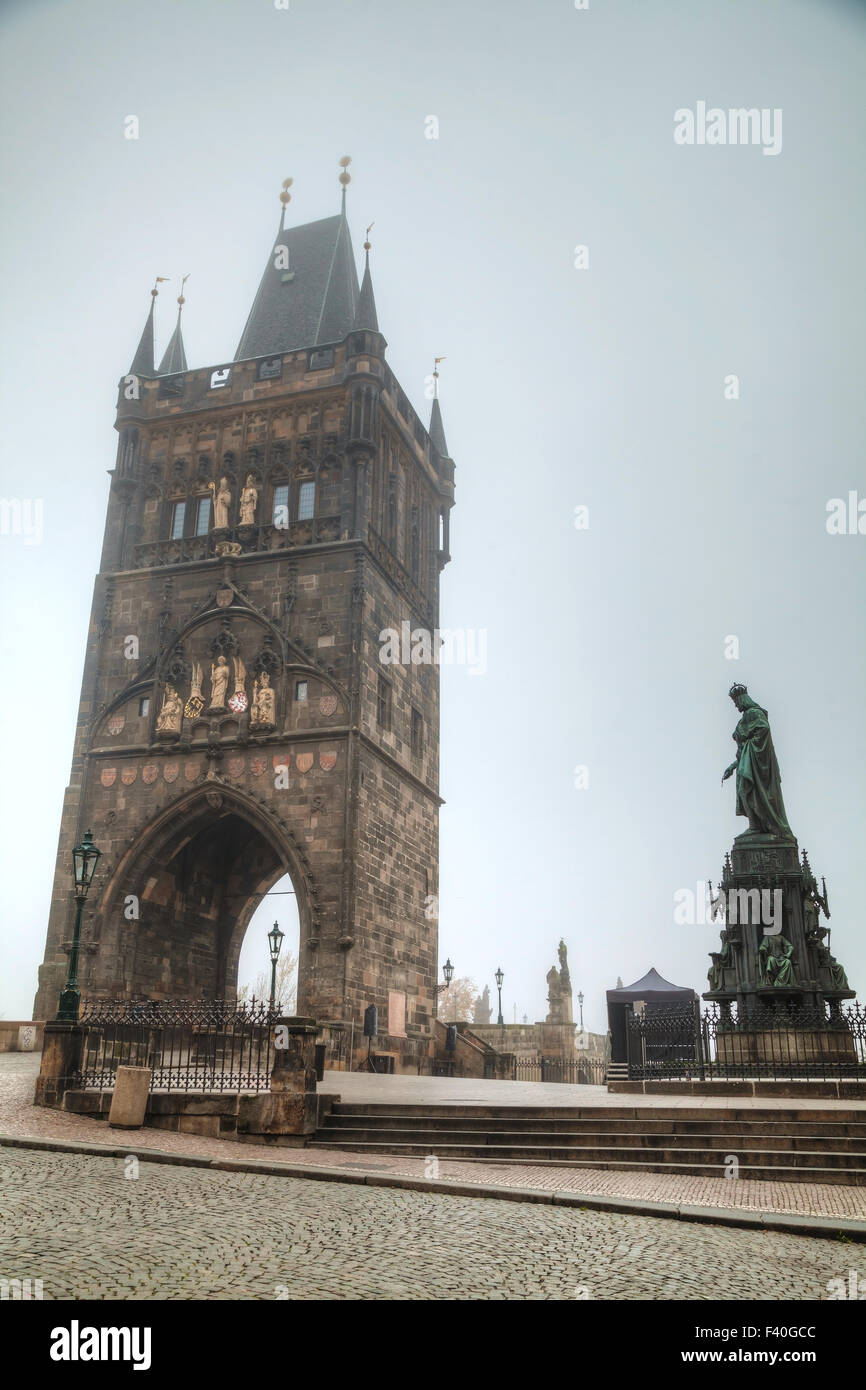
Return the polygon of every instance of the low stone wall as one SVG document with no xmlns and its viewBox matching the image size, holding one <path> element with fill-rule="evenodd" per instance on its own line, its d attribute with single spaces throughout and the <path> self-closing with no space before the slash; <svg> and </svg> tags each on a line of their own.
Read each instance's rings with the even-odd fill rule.
<svg viewBox="0 0 866 1390">
<path fill-rule="evenodd" d="M 17 1021 L 0 1019 L 0 1052 L 31 1051 L 38 1052 L 42 1049 L 45 1025 L 45 1021 Z"/>
<path fill-rule="evenodd" d="M 153 1093 L 149 1094 L 144 1126 L 152 1128 L 213 1138 L 223 1138 L 288 1147 L 304 1147 L 311 1135 L 284 1132 L 285 1117 L 281 1113 L 282 1096 L 291 1101 L 294 1093 L 277 1094 L 268 1091 L 253 1094 L 233 1093 Z M 62 1107 L 66 1111 L 108 1121 L 113 1092 L 70 1090 L 65 1093 Z M 317 1128 L 340 1097 L 334 1094 L 317 1093 L 313 1098 L 316 1106 L 315 1124 Z"/>
<path fill-rule="evenodd" d="M 532 1024 L 472 1024 L 467 1025 L 478 1039 L 499 1052 L 513 1054 L 519 1061 L 537 1061 L 542 1058 L 571 1060 L 586 1056 L 604 1056 L 606 1036 L 582 1031 L 575 1023 L 555 1024 L 537 1022 Z"/>
</svg>

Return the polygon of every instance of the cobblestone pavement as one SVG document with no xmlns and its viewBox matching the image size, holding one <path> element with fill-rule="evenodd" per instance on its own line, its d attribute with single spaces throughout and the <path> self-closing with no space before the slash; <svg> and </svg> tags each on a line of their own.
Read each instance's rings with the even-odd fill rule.
<svg viewBox="0 0 866 1390">
<path fill-rule="evenodd" d="M 709 1178 L 700 1176 L 623 1172 L 535 1165 L 500 1165 L 442 1159 L 439 1163 L 439 1177 L 496 1185 L 583 1193 L 587 1196 L 609 1196 L 742 1210 L 813 1215 L 831 1219 L 866 1220 L 866 1187 Z M 40 1059 L 33 1054 L 0 1053 L 0 1134 L 117 1145 L 120 1151 L 151 1149 L 210 1158 L 274 1159 L 297 1165 L 424 1177 L 423 1159 L 288 1148 L 199 1137 L 145 1128 L 124 1139 L 103 1121 L 32 1106 L 32 1094 Z M 391 1078 L 373 1077 L 375 1083 Z"/>
<path fill-rule="evenodd" d="M 526 1204 L 148 1164 L 131 1165 L 123 1159 L 0 1149 L 0 1277 L 42 1279 L 44 1299 L 366 1299 L 404 1299 L 815 1300 L 826 1298 L 829 1279 L 848 1279 L 851 1268 L 866 1280 L 866 1252 L 860 1247 L 823 1239 Z"/>
</svg>

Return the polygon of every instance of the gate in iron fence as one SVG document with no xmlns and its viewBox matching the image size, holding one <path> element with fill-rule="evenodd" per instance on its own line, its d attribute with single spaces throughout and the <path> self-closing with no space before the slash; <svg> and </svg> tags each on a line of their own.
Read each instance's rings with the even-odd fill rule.
<svg viewBox="0 0 866 1390">
<path fill-rule="evenodd" d="M 701 1015 L 698 1009 L 663 1008 L 629 1016 L 627 1032 L 629 1078 L 638 1080 L 669 1079 L 701 1080 L 708 1079 L 866 1079 L 866 1009 L 855 1003 L 830 1009 L 807 1009 L 785 1006 L 760 1008 L 738 1017 L 736 1006 L 711 1003 Z"/>
<path fill-rule="evenodd" d="M 83 1089 L 112 1090 L 118 1065 L 149 1066 L 152 1070 L 151 1091 L 259 1091 L 269 1089 L 274 1060 L 273 1025 L 281 1013 L 254 999 L 241 1005 L 224 1001 L 95 1001 L 84 1006 L 79 1017 L 84 1032 L 80 1067 L 71 1084 Z"/>
<path fill-rule="evenodd" d="M 564 1058 L 516 1059 L 513 1079 L 523 1081 L 549 1082 L 553 1083 L 603 1085 L 605 1081 L 606 1069 L 605 1059 L 600 1056 L 589 1056 L 580 1058 Z"/>
</svg>

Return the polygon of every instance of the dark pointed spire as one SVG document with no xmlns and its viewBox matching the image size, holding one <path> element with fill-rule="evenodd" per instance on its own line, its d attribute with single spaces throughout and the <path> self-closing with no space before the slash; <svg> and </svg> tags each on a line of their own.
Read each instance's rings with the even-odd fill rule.
<svg viewBox="0 0 866 1390">
<path fill-rule="evenodd" d="M 357 273 L 345 211 L 345 189 L 350 178 L 344 158 L 341 162 L 342 210 L 337 215 L 291 228 L 285 227 L 285 210 L 290 197 L 286 181 L 281 199 L 283 208 L 277 236 L 268 257 L 261 281 L 236 352 L 235 362 L 343 341 L 354 327 L 359 291 Z"/>
<path fill-rule="evenodd" d="M 429 429 L 429 433 L 432 445 L 438 454 L 443 458 L 450 458 L 444 432 L 444 427 L 438 397 L 438 380 L 439 374 L 438 365 L 445 357 L 435 357 L 434 362 L 433 380 L 434 384 L 434 394 Z"/>
<path fill-rule="evenodd" d="M 158 375 L 177 375 L 187 371 L 187 362 L 184 349 L 181 326 L 181 317 L 185 298 L 182 291 L 177 300 L 178 310 L 176 325 L 159 367 Z M 182 289 L 189 275 L 183 278 Z"/>
<path fill-rule="evenodd" d="M 359 330 L 379 331 L 375 301 L 370 270 L 369 255 L 371 244 L 368 239 L 364 242 L 365 258 L 365 268 L 355 316 L 354 329 Z M 368 238 L 372 224 L 367 229 Z"/>
<path fill-rule="evenodd" d="M 151 293 L 151 303 L 145 325 L 128 374 L 146 377 L 154 377 L 154 334 L 153 329 L 155 301 L 159 294 L 158 287 L 168 277 L 157 277 Z"/>
</svg>

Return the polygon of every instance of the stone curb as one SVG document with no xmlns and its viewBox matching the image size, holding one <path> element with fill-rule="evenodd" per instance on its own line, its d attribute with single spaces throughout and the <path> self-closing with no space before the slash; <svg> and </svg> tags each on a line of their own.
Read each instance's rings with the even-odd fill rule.
<svg viewBox="0 0 866 1390">
<path fill-rule="evenodd" d="M 769 1230 L 830 1239 L 845 1237 L 852 1242 L 866 1243 L 866 1222 L 840 1218 L 834 1220 L 808 1214 L 755 1211 L 552 1190 L 503 1186 L 452 1179 L 429 1179 L 397 1174 L 371 1173 L 349 1168 L 323 1168 L 264 1160 L 214 1159 L 188 1154 L 178 1154 L 149 1148 L 138 1151 L 133 1147 L 0 1134 L 0 1147 L 105 1157 L 132 1156 L 143 1162 L 309 1180 L 401 1189 L 410 1191 L 545 1204 L 584 1210 L 677 1219 L 757 1230 Z"/>
</svg>

